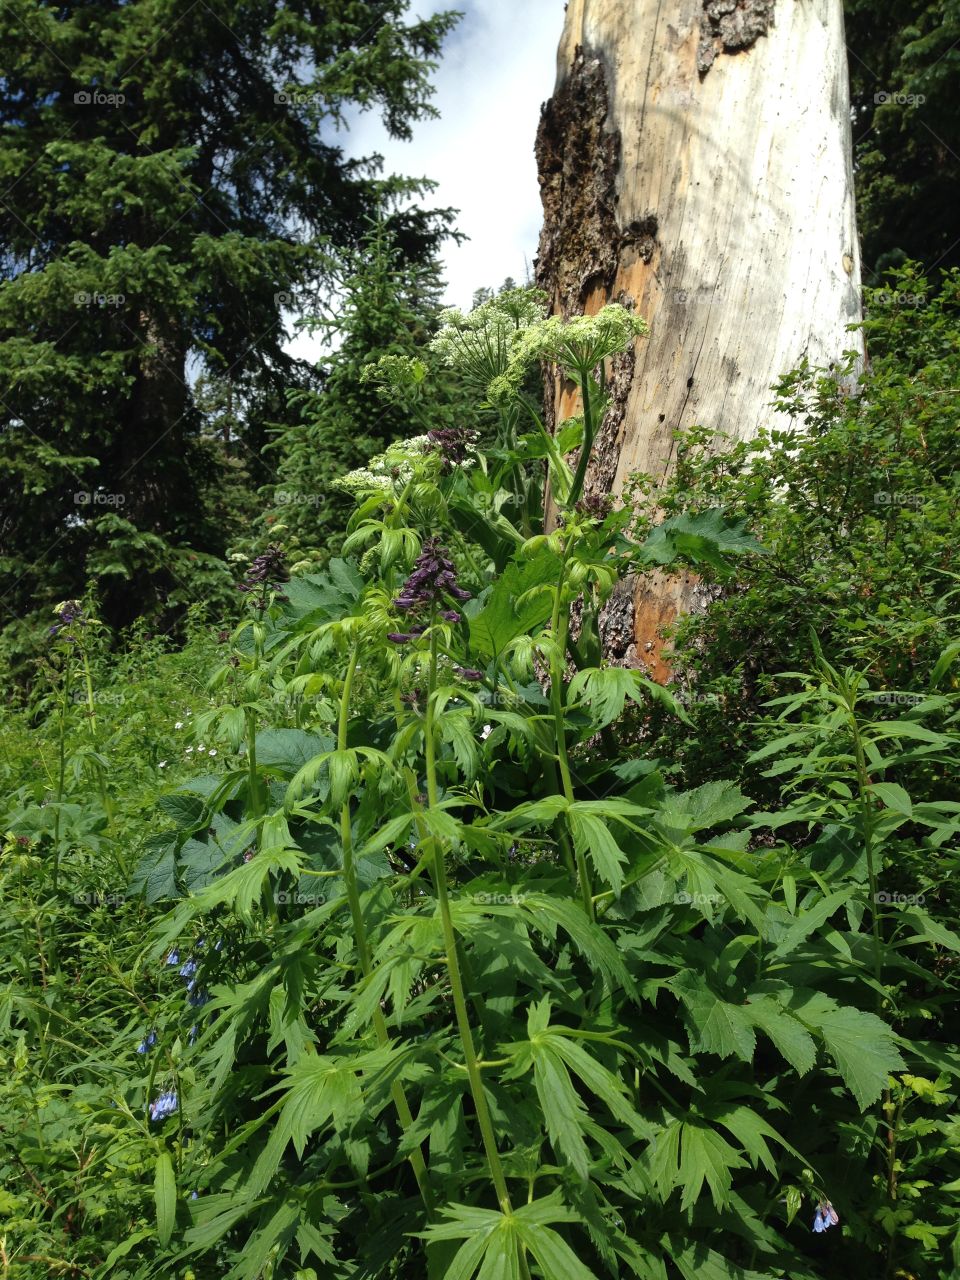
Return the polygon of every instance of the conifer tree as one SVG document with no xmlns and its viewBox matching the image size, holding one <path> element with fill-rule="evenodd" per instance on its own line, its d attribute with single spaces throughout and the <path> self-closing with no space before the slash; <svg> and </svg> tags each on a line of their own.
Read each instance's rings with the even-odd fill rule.
<svg viewBox="0 0 960 1280">
<path fill-rule="evenodd" d="M 238 401 L 253 402 L 291 380 L 290 360 L 283 355 L 284 322 L 339 248 L 357 244 L 367 210 L 387 199 L 423 192 L 424 184 L 381 179 L 377 159 L 347 159 L 337 132 L 357 111 L 378 110 L 393 136 L 408 137 L 413 122 L 431 113 L 429 74 L 455 14 L 406 21 L 407 0 L 342 1 L 335 6 L 276 0 L 96 0 L 52 6 L 32 0 L 11 0 L 0 8 L 0 230 L 3 246 L 0 263 L 0 563 L 5 579 L 3 623 L 81 593 L 89 573 L 102 577 L 108 617 L 121 623 L 170 591 L 181 591 L 183 570 L 223 551 L 224 530 L 206 488 L 217 484 L 192 383 L 204 372 L 236 385 Z M 410 216 L 407 229 L 416 249 L 443 233 L 447 214 Z"/>
</svg>

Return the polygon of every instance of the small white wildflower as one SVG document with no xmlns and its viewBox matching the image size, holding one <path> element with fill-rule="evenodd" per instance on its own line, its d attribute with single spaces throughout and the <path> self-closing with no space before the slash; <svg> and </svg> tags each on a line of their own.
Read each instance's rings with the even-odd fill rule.
<svg viewBox="0 0 960 1280">
<path fill-rule="evenodd" d="M 211 749 L 207 752 L 210 757 L 214 757 L 218 754 L 216 749 Z"/>
<path fill-rule="evenodd" d="M 485 739 L 489 736 L 492 731 L 492 727 L 489 723 L 483 726 L 481 733 L 481 739 Z"/>
<path fill-rule="evenodd" d="M 193 751 L 193 747 L 189 747 L 187 748 L 186 749 L 186 754 L 188 755 L 192 753 Z"/>
<path fill-rule="evenodd" d="M 167 765 L 167 761 L 165 760 L 159 762 L 158 766 L 160 769 L 164 769 Z"/>
<path fill-rule="evenodd" d="M 203 744 L 202 743 L 198 745 L 197 749 L 200 753 L 204 753 L 205 752 L 205 748 Z"/>
<path fill-rule="evenodd" d="M 174 726 L 175 730 L 179 730 L 183 728 L 183 721 L 177 721 Z"/>
</svg>

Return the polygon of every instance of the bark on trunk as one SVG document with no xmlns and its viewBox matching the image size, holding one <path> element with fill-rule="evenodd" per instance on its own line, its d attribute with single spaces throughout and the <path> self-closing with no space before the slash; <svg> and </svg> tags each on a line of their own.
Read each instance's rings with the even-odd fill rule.
<svg viewBox="0 0 960 1280">
<path fill-rule="evenodd" d="M 543 109 L 536 147 L 545 217 L 536 272 L 559 314 L 593 313 L 608 301 L 632 301 L 652 332 L 609 371 L 613 399 L 596 444 L 586 491 L 619 493 L 635 471 L 661 476 L 671 467 L 675 430 L 699 424 L 736 438 L 751 438 L 763 424 L 773 424 L 770 386 L 805 356 L 814 364 L 828 364 L 861 341 L 845 329 L 860 318 L 860 269 L 853 191 L 848 85 L 841 0 L 569 0 L 559 52 L 556 93 Z M 681 611 L 698 606 L 698 582 L 688 576 L 645 580 L 611 603 L 605 620 L 609 657 L 666 676 L 659 631 Z M 576 410 L 570 387 L 556 386 L 547 412 L 556 422 Z"/>
</svg>

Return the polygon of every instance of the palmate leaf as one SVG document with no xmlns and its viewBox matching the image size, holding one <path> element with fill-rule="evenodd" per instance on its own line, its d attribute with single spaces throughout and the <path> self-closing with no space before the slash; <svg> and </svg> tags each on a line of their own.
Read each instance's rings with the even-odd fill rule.
<svg viewBox="0 0 960 1280">
<path fill-rule="evenodd" d="M 557 1192 L 549 1197 L 521 1206 L 508 1214 L 461 1204 L 449 1205 L 439 1212 L 444 1221 L 431 1224 L 420 1236 L 429 1241 L 465 1239 L 464 1243 L 445 1272 L 444 1280 L 471 1280 L 476 1275 L 478 1280 L 519 1280 L 519 1245 L 524 1245 L 538 1264 L 543 1280 L 597 1280 L 595 1273 L 585 1266 L 551 1224 L 579 1222 L 580 1216 L 562 1204 Z"/>
<path fill-rule="evenodd" d="M 605 727 L 622 715 L 627 699 L 642 705 L 645 700 L 651 698 L 662 703 L 672 714 L 689 723 L 686 713 L 668 690 L 634 669 L 611 666 L 581 670 L 571 680 L 568 690 L 568 698 L 571 705 L 580 703 L 590 709 L 593 732 Z"/>
<path fill-rule="evenodd" d="M 482 609 L 469 619 L 471 648 L 482 655 L 492 657 L 502 652 L 512 640 L 539 627 L 550 617 L 553 602 L 548 592 L 535 592 L 534 588 L 556 583 L 560 561 L 555 552 L 542 548 L 531 559 L 511 561 L 499 577 Z M 517 603 L 522 595 L 525 599 L 521 605 Z"/>
<path fill-rule="evenodd" d="M 772 997 L 751 995 L 746 1011 L 754 1026 L 764 1033 L 790 1065 L 801 1075 L 812 1069 L 816 1060 L 816 1046 L 812 1036 L 798 1020 L 787 1012 Z"/>
<path fill-rule="evenodd" d="M 274 1255 L 279 1262 L 283 1258 L 296 1233 L 301 1212 L 299 1203 L 294 1201 L 280 1205 L 262 1227 L 255 1230 L 244 1243 L 239 1261 L 225 1274 L 224 1280 L 259 1280 L 269 1259 Z"/>
<path fill-rule="evenodd" d="M 257 763 L 290 779 L 314 758 L 336 747 L 335 740 L 327 735 L 319 735 L 295 728 L 266 729 L 257 734 L 256 743 Z"/>
<path fill-rule="evenodd" d="M 740 1266 L 730 1261 L 703 1243 L 690 1244 L 678 1237 L 664 1236 L 661 1243 L 667 1255 L 673 1262 L 685 1280 L 772 1280 L 768 1272 L 761 1273 Z M 804 1278 L 811 1273 L 805 1271 L 796 1273 Z"/>
<path fill-rule="evenodd" d="M 746 1162 L 727 1141 L 710 1126 L 705 1124 L 684 1123 L 682 1127 L 680 1164 L 678 1172 L 678 1183 L 682 1188 L 681 1211 L 685 1210 L 697 1202 L 705 1181 L 708 1186 L 714 1203 L 719 1210 L 725 1206 L 732 1183 L 732 1171 L 746 1166 Z"/>
<path fill-rule="evenodd" d="M 552 940 L 556 935 L 556 928 L 561 927 L 589 965 L 600 975 L 611 990 L 624 989 L 634 998 L 637 994 L 636 985 L 625 965 L 620 952 L 608 934 L 597 924 L 589 919 L 579 903 L 566 899 L 539 893 L 524 893 L 519 909 L 531 927 Z"/>
<path fill-rule="evenodd" d="M 515 1061 L 509 1075 L 518 1076 L 531 1068 L 545 1126 L 554 1150 L 586 1181 L 589 1173 L 590 1157 L 584 1135 L 589 1117 L 580 1093 L 571 1080 L 571 1071 L 578 1077 L 578 1083 L 598 1098 L 621 1124 L 639 1137 L 651 1137 L 652 1127 L 644 1122 L 630 1103 L 624 1083 L 586 1051 L 576 1038 L 578 1034 L 574 1029 L 550 1024 L 551 1004 L 548 996 L 531 1005 L 528 1012 L 528 1040 L 505 1045 L 504 1049 Z M 591 1033 L 590 1038 L 615 1044 L 614 1036 Z"/>
<path fill-rule="evenodd" d="M 820 1034 L 827 1052 L 833 1059 L 841 1076 L 863 1111 L 867 1110 L 881 1095 L 891 1073 L 904 1067 L 892 1029 L 877 1015 L 850 1007 L 839 1006 L 832 998 L 820 992 L 798 989 L 785 1000 L 791 1011 L 802 1021 Z"/>
<path fill-rule="evenodd" d="M 623 882 L 623 866 L 628 860 L 603 820 L 591 814 L 577 811 L 573 804 L 569 810 L 569 823 L 575 846 L 580 853 L 592 862 L 602 879 L 611 886 L 616 897 L 621 893 Z"/>
<path fill-rule="evenodd" d="M 687 513 L 668 519 L 655 528 L 640 547 L 638 556 L 642 563 L 666 566 L 681 558 L 694 564 L 706 563 L 718 569 L 728 568 L 728 556 L 747 554 L 767 554 L 766 550 L 746 529 L 746 520 L 730 521 L 721 508 L 713 508 L 696 515 Z"/>
<path fill-rule="evenodd" d="M 292 1141 L 298 1154 L 302 1156 L 307 1139 L 318 1129 L 331 1124 L 343 1135 L 362 1112 L 363 1102 L 358 1076 L 364 1057 L 338 1059 L 307 1053 L 287 1073 L 287 1087 L 278 1109 L 279 1113 L 270 1135 L 253 1168 L 243 1191 L 251 1199 L 264 1191 L 275 1174 L 288 1144 Z"/>
<path fill-rule="evenodd" d="M 723 1058 L 736 1055 L 746 1062 L 752 1061 L 756 1043 L 756 1036 L 749 1010 L 743 1006 L 729 1003 L 718 998 L 708 986 L 702 976 L 690 970 L 683 970 L 666 984 L 683 1000 L 689 1020 L 688 1034 L 692 1051 L 712 1052 Z"/>
</svg>

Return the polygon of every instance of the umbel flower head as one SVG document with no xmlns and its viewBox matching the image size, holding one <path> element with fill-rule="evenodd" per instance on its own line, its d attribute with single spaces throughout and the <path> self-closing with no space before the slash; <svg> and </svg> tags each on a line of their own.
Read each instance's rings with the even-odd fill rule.
<svg viewBox="0 0 960 1280">
<path fill-rule="evenodd" d="M 402 489 L 414 476 L 417 466 L 425 456 L 435 450 L 427 435 L 423 434 L 392 443 L 384 453 L 370 458 L 364 468 L 355 469 L 331 481 L 334 487 L 354 496 L 362 497 L 378 492 L 388 495 L 393 494 L 395 489 Z"/>
<path fill-rule="evenodd" d="M 437 606 L 446 605 L 451 597 L 459 603 L 471 599 L 470 594 L 458 585 L 456 567 L 436 537 L 426 541 L 410 575 L 393 603 L 396 610 L 414 616 L 429 612 Z M 399 644 L 405 643 L 425 630 L 425 624 L 413 625 L 407 633 L 389 633 L 388 638 Z M 445 621 L 458 622 L 461 615 L 450 607 L 439 610 Z"/>
<path fill-rule="evenodd" d="M 648 327 L 644 319 L 614 302 L 605 306 L 593 316 L 577 316 L 566 320 L 555 314 L 525 329 L 516 340 L 508 367 L 489 387 L 490 399 L 496 403 L 513 396 L 530 366 L 540 360 L 558 364 L 569 376 L 581 376 L 589 373 L 609 357 L 629 349 L 635 339 L 648 334 Z"/>
<path fill-rule="evenodd" d="M 547 296 L 538 290 L 523 288 L 507 290 L 488 299 L 466 315 L 452 308 L 441 313 L 441 329 L 431 343 L 431 347 L 445 365 L 456 370 L 467 386 L 483 392 L 491 381 L 503 373 L 509 363 L 517 335 L 544 318 Z"/>
</svg>

